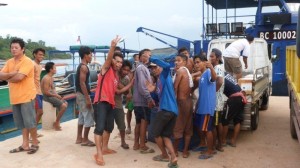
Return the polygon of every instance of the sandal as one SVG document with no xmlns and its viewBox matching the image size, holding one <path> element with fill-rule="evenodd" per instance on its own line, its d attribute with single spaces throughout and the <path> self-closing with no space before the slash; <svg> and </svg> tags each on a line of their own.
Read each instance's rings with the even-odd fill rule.
<svg viewBox="0 0 300 168">
<path fill-rule="evenodd" d="M 129 145 L 125 143 L 126 144 L 122 144 L 121 147 L 124 149 L 129 149 Z"/>
<path fill-rule="evenodd" d="M 168 163 L 168 168 L 178 168 L 178 166 L 177 162 L 175 163 L 170 163 L 172 162 Z"/>
<path fill-rule="evenodd" d="M 39 146 L 35 145 L 31 145 L 31 146 L 28 152 L 26 153 L 28 154 L 32 154 L 36 153 L 39 148 Z"/>
<path fill-rule="evenodd" d="M 165 158 L 161 155 L 156 155 L 158 156 L 154 156 L 152 159 L 155 161 L 165 162 L 169 162 L 169 158 Z"/>
<path fill-rule="evenodd" d="M 203 160 L 208 159 L 213 157 L 213 155 L 205 154 L 201 154 L 198 158 L 198 159 L 202 159 Z"/>
<path fill-rule="evenodd" d="M 25 149 L 21 146 L 20 146 L 17 148 L 13 149 L 8 152 L 11 153 L 16 153 L 20 152 L 29 151 L 29 149 Z"/>
<path fill-rule="evenodd" d="M 145 148 L 140 150 L 140 153 L 143 154 L 153 153 L 156 151 L 153 149 L 151 149 L 147 147 Z"/>
<path fill-rule="evenodd" d="M 81 143 L 81 146 L 93 147 L 96 146 L 94 142 L 90 141 L 86 142 L 88 143 Z"/>
</svg>

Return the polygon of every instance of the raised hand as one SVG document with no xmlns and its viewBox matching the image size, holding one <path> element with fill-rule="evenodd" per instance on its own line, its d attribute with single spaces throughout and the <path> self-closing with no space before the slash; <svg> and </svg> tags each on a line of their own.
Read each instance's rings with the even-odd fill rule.
<svg viewBox="0 0 300 168">
<path fill-rule="evenodd" d="M 121 39 L 121 36 L 120 38 L 118 34 L 116 37 L 117 38 L 114 38 L 111 42 L 111 46 L 113 47 L 117 46 L 117 45 Z"/>
</svg>

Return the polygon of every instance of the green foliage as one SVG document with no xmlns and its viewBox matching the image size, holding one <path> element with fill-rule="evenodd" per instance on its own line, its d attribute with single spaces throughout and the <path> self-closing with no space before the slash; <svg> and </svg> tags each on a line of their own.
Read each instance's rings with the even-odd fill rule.
<svg viewBox="0 0 300 168">
<path fill-rule="evenodd" d="M 47 47 L 45 42 L 41 40 L 40 40 L 37 42 L 35 42 L 30 39 L 28 39 L 25 45 L 25 55 L 31 58 L 33 58 L 32 52 L 37 48 L 42 48 L 46 50 L 46 53 L 45 58 L 46 60 L 49 56 L 48 55 L 48 51 L 52 50 L 56 50 L 56 48 L 54 47 Z M 6 60 L 10 58 L 11 58 L 10 47 L 10 43 L 13 38 L 17 38 L 9 35 L 8 34 L 5 38 L 1 36 L 0 37 L 0 59 Z M 51 59 L 59 58 L 60 59 L 67 59 L 71 58 L 71 55 L 69 54 L 65 54 L 61 53 L 59 54 L 51 55 Z"/>
</svg>

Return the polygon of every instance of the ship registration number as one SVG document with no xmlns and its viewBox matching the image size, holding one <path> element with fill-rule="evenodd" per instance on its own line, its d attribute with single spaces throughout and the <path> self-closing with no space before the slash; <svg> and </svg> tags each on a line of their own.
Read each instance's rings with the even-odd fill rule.
<svg viewBox="0 0 300 168">
<path fill-rule="evenodd" d="M 259 32 L 259 37 L 264 39 L 267 40 L 292 40 L 296 39 L 296 30 L 282 30 L 280 31 L 269 31 Z"/>
</svg>

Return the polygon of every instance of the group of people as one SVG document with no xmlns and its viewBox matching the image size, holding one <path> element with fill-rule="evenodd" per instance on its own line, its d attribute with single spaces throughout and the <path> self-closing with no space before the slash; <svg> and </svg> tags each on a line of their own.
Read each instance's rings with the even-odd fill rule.
<svg viewBox="0 0 300 168">
<path fill-rule="evenodd" d="M 222 61 L 222 52 L 216 48 L 212 49 L 208 60 L 205 54 L 195 56 L 191 60 L 188 49 L 184 48 L 180 49 L 175 59 L 175 75 L 172 75 L 172 69 L 169 63 L 151 57 L 151 50 L 147 49 L 141 50 L 138 55 L 139 58 L 135 60 L 133 68 L 127 65 L 120 51 L 116 50 L 118 42 L 121 38 L 117 37 L 112 41 L 108 56 L 100 72 L 97 85 L 94 102 L 96 104 L 95 117 L 96 128 L 94 132 L 97 152 L 94 156 L 96 163 L 100 165 L 105 165 L 103 155 L 117 152 L 108 148 L 109 136 L 113 129 L 114 119 L 119 128 L 122 141 L 121 146 L 127 150 L 127 145 L 124 140 L 125 128 L 124 113 L 120 94 L 125 94 L 127 100 L 128 112 L 127 121 L 129 121 L 126 132 L 131 132 L 130 121 L 132 109 L 135 113 L 136 125 L 134 131 L 134 141 L 133 150 L 138 150 L 143 154 L 156 152 L 146 145 L 146 140 L 147 128 L 150 122 L 152 126 L 150 130 L 161 153 L 153 157 L 153 161 L 162 161 L 169 162 L 168 167 L 177 167 L 179 143 L 181 139 L 185 139 L 182 154 L 182 158 L 188 158 L 190 154 L 189 150 L 190 142 L 193 132 L 193 126 L 198 134 L 201 140 L 199 145 L 192 151 L 202 151 L 198 159 L 207 159 L 213 157 L 217 150 L 223 152 L 223 146 L 229 145 L 236 148 L 236 140 L 240 129 L 240 125 L 243 120 L 243 109 L 247 101 L 245 94 L 237 83 L 238 78 L 241 73 L 241 63 L 237 64 L 238 60 L 225 58 L 225 64 L 226 73 L 221 67 Z M 246 57 L 249 56 L 249 47 L 254 38 L 248 37 L 236 43 L 247 41 L 248 42 L 245 46 L 238 49 L 244 50 L 243 59 L 247 69 L 247 61 Z M 228 125 L 231 120 L 233 120 L 234 130 L 232 137 L 227 141 Z M 156 113 L 154 119 L 151 121 L 151 113 Z M 235 42 L 227 48 L 230 49 L 236 45 Z M 226 57 L 230 57 L 230 51 L 228 51 Z M 232 71 L 227 67 L 234 67 Z M 225 106 L 225 97 L 227 97 L 227 102 Z M 124 73 L 124 67 L 129 67 L 125 71 Z M 128 99 L 132 98 L 132 102 Z"/>
<path fill-rule="evenodd" d="M 61 130 L 60 120 L 67 108 L 67 102 L 62 99 L 62 96 L 56 93 L 53 78 L 53 76 L 56 72 L 55 64 L 51 62 L 46 63 L 45 68 L 47 74 L 41 80 L 42 65 L 40 64 L 44 57 L 46 51 L 42 48 L 38 48 L 33 51 L 33 55 L 34 59 L 32 60 L 25 55 L 25 42 L 19 38 L 15 38 L 10 42 L 10 47 L 13 58 L 9 59 L 1 70 L 0 75 L 0 80 L 4 80 L 8 82 L 10 99 L 15 124 L 18 129 L 22 130 L 22 136 L 23 140 L 22 145 L 9 151 L 11 153 L 27 151 L 28 154 L 34 154 L 39 148 L 39 142 L 38 137 L 42 136 L 41 134 L 37 134 L 37 125 L 41 119 L 43 112 L 43 101 L 47 101 L 59 109 L 56 120 L 53 124 L 53 128 L 58 131 Z M 33 145 L 29 146 L 30 141 Z"/>
<path fill-rule="evenodd" d="M 210 53 L 208 61 L 206 54 L 196 55 L 191 58 L 189 52 L 186 48 L 181 48 L 175 58 L 175 75 L 172 75 L 172 69 L 169 63 L 151 57 L 151 50 L 147 49 L 141 50 L 138 55 L 134 55 L 135 61 L 133 66 L 128 60 L 124 60 L 121 52 L 117 46 L 120 40 L 118 36 L 112 40 L 107 58 L 102 66 L 98 77 L 94 100 L 90 96 L 89 78 L 90 74 L 88 65 L 92 59 L 92 50 L 88 47 L 82 46 L 79 51 L 81 62 L 77 67 L 75 83 L 76 89 L 76 100 L 79 111 L 76 143 L 85 146 L 96 146 L 95 162 L 99 165 L 105 165 L 103 155 L 117 153 L 108 147 L 110 135 L 114 128 L 115 121 L 120 133 L 122 148 L 129 149 L 129 145 L 125 141 L 125 133 L 131 133 L 131 114 L 134 110 L 136 124 L 134 130 L 134 141 L 133 150 L 137 150 L 144 154 L 156 152 L 146 145 L 147 140 L 146 136 L 148 124 L 152 123 L 151 133 L 154 137 L 161 154 L 154 156 L 152 160 L 169 162 L 168 167 L 177 167 L 178 153 L 180 140 L 185 139 L 182 153 L 182 158 L 188 158 L 190 154 L 189 149 L 191 138 L 195 129 L 200 138 L 200 144 L 192 151 L 202 151 L 198 159 L 207 159 L 213 157 L 217 150 L 223 152 L 223 147 L 227 145 L 235 147 L 237 138 L 243 118 L 243 109 L 246 102 L 245 94 L 236 82 L 241 72 L 241 67 L 236 60 L 230 58 L 234 56 L 230 50 L 225 51 L 224 59 L 226 72 L 221 68 L 222 60 L 222 52 L 214 47 Z M 14 119 L 17 127 L 22 130 L 23 142 L 21 146 L 9 152 L 13 153 L 27 150 L 29 154 L 34 153 L 39 149 L 36 126 L 42 115 L 42 100 L 49 102 L 59 109 L 56 121 L 52 124 L 55 130 L 62 130 L 59 121 L 67 107 L 67 103 L 55 91 L 53 83 L 53 76 L 56 72 L 55 64 L 51 61 L 45 64 L 46 73 L 39 86 L 39 81 L 41 69 L 40 63 L 45 53 L 44 49 L 38 49 L 33 52 L 34 61 L 30 60 L 24 53 L 25 45 L 22 39 L 14 39 L 11 43 L 11 52 L 14 57 L 7 61 L 0 74 L 0 80 L 5 80 L 9 82 L 11 103 L 13 108 Z M 228 124 L 233 119 L 234 129 L 233 135 L 227 142 Z M 94 137 L 94 143 L 88 138 L 89 132 L 95 122 Z M 127 113 L 127 131 L 126 128 L 123 101 L 126 101 Z M 29 147 L 29 132 L 32 139 L 32 145 Z M 253 36 L 245 39 L 251 44 Z M 156 113 L 154 119 L 150 121 L 152 113 Z M 244 58 L 245 68 L 248 60 Z M 245 48 L 239 47 L 246 53 Z M 233 50 L 231 45 L 227 48 Z M 250 56 L 245 53 L 245 57 Z M 225 105 L 225 96 L 227 100 Z"/>
</svg>

